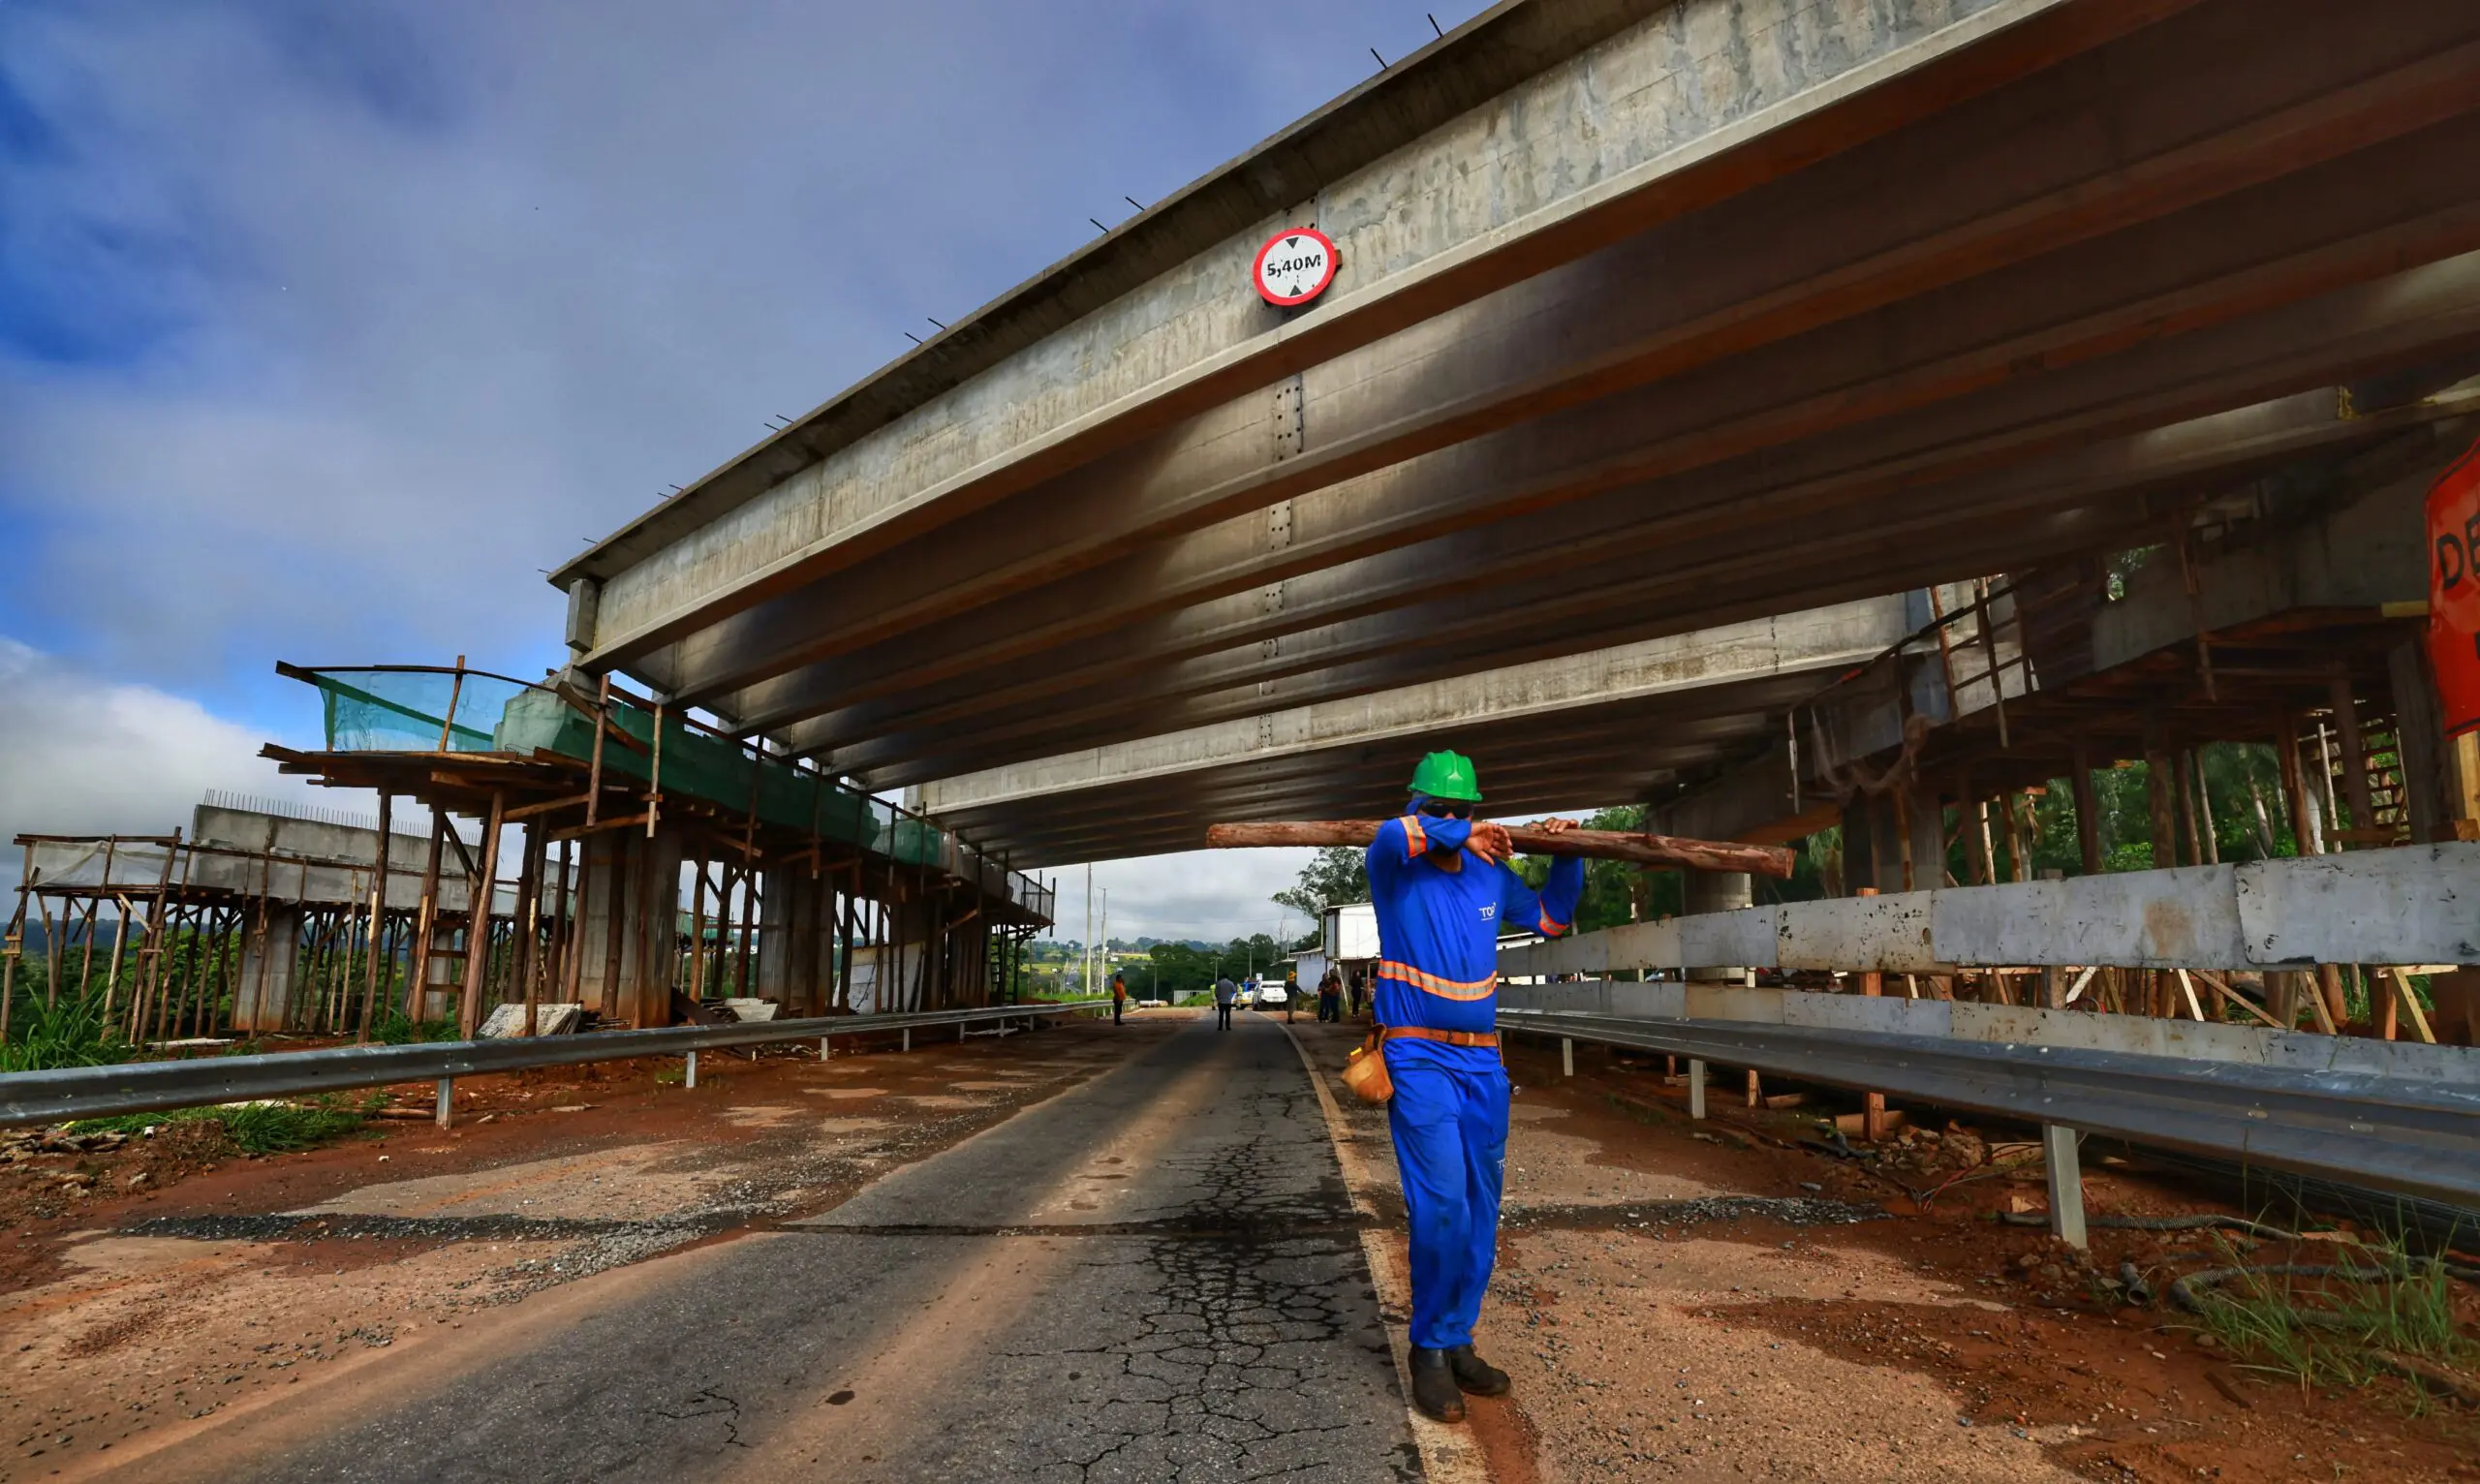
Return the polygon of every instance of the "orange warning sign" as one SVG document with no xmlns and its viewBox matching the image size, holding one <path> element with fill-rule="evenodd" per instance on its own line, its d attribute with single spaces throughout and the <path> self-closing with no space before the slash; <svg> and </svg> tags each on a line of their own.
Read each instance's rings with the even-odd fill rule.
<svg viewBox="0 0 2480 1484">
<path fill-rule="evenodd" d="M 2452 736 L 2480 727 L 2480 442 L 2438 478 L 2427 495 L 2426 510 L 2431 554 L 2429 650 L 2442 706 L 2445 735 Z"/>
</svg>

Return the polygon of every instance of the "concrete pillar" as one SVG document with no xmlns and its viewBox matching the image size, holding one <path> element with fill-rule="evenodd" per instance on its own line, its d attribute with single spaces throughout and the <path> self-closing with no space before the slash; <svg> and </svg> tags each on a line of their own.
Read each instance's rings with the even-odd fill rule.
<svg viewBox="0 0 2480 1484">
<path fill-rule="evenodd" d="M 1749 874 L 1691 871 L 1685 874 L 1685 912 L 1690 915 L 1739 910 L 1752 905 L 1752 879 Z M 1701 981 L 1742 981 L 1749 974 L 1747 967 L 1719 967 L 1690 966 L 1688 978 Z"/>
<path fill-rule="evenodd" d="M 640 829 L 623 828 L 585 837 L 591 862 L 578 916 L 579 994 L 584 1005 L 604 1016 L 646 1029 L 670 1023 L 670 993 L 678 957 L 681 838 L 673 831 L 662 830 L 650 841 Z"/>
<path fill-rule="evenodd" d="M 264 937 L 258 932 L 254 914 L 245 915 L 241 949 L 233 989 L 232 1026 L 237 1031 L 270 1033 L 293 1029 L 294 972 L 299 951 L 302 912 L 298 907 L 267 904 Z"/>
<path fill-rule="evenodd" d="M 1689 1066 L 1689 1084 L 1690 1115 L 1693 1120 L 1703 1120 L 1706 1116 L 1706 1094 L 1707 1072 L 1706 1063 L 1700 1059 L 1690 1059 Z"/>
<path fill-rule="evenodd" d="M 761 875 L 756 973 L 758 996 L 785 1005 L 790 1014 L 813 1014 L 823 1010 L 827 980 L 821 940 L 828 936 L 832 877 L 823 874 L 814 877 L 799 867 Z"/>
</svg>

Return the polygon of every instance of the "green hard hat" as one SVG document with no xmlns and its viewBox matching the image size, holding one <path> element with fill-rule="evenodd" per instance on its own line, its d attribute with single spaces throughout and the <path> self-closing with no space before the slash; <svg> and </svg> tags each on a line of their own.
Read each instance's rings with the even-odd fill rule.
<svg viewBox="0 0 2480 1484">
<path fill-rule="evenodd" d="M 1425 755 L 1415 769 L 1410 785 L 1411 792 L 1438 799 L 1477 803 L 1481 801 L 1476 770 L 1469 757 L 1450 750 Z"/>
</svg>

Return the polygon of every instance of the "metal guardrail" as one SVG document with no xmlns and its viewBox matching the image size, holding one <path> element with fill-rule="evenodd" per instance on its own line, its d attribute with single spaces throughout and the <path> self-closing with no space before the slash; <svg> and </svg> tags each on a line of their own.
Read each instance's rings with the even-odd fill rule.
<svg viewBox="0 0 2480 1484">
<path fill-rule="evenodd" d="M 289 1097 L 596 1062 L 691 1054 L 700 1051 L 868 1034 L 1062 1015 L 1107 1007 L 1107 998 L 1060 1003 L 609 1032 L 542 1037 L 327 1048 L 310 1051 L 67 1068 L 0 1075 L 0 1126 L 53 1123 L 119 1114 Z"/>
<path fill-rule="evenodd" d="M 1512 1006 L 1501 1004 L 1502 1028 L 1655 1051 L 2051 1125 L 2468 1206 L 2480 1205 L 2480 1086 L 2345 1069 L 2262 1065 L 2056 1046 L 1860 1032 L 1841 1027 L 1667 1018 Z"/>
</svg>

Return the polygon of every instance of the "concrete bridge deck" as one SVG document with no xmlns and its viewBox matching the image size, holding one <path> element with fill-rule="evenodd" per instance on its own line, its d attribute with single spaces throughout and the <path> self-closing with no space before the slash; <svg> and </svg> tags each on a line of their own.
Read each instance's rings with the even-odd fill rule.
<svg viewBox="0 0 2480 1484">
<path fill-rule="evenodd" d="M 2428 380 L 2360 412 L 2410 405 L 2463 375 L 2480 333 L 2480 152 L 2471 149 L 2480 23 L 2464 5 L 2406 2 L 2374 16 L 2306 3 L 1954 3 L 1912 9 L 1892 27 L 1863 5 L 1536 4 L 1497 10 L 1181 198 L 1257 201 L 1261 215 L 1207 219 L 1174 203 L 1052 273 L 565 569 L 576 651 L 880 786 L 965 774 L 2102 548 L 2152 529 L 2199 457 L 2244 468 L 2285 415 L 2297 439 L 2374 437 L 2379 427 L 2334 428 L 2339 387 L 2408 370 Z M 1326 300 L 1286 318 L 1250 294 L 1240 265 L 1265 230 L 1313 217 L 1340 242 L 1345 268 Z"/>
</svg>

